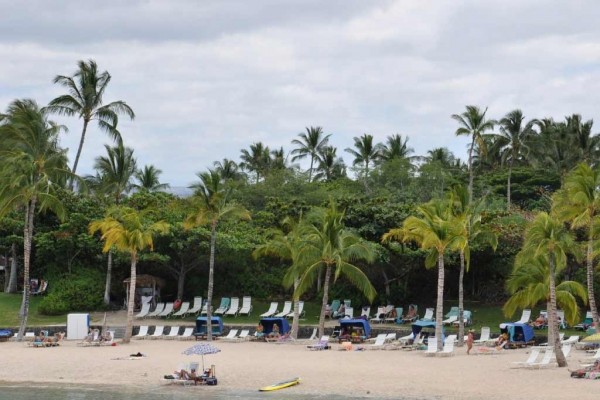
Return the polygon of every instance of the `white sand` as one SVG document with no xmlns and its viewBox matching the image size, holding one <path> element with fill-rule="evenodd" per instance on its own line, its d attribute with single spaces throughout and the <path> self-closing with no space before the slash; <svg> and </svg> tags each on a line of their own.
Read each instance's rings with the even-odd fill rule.
<svg viewBox="0 0 600 400">
<path fill-rule="evenodd" d="M 212 343 L 222 350 L 219 354 L 204 356 L 205 364 L 215 364 L 220 388 L 256 391 L 259 387 L 297 376 L 303 378 L 300 385 L 286 389 L 286 393 L 338 394 L 347 396 L 386 397 L 429 397 L 440 396 L 444 399 L 504 399 L 517 397 L 527 399 L 597 399 L 600 382 L 570 378 L 568 369 L 556 367 L 544 370 L 510 369 L 510 361 L 525 361 L 528 350 L 511 350 L 502 355 L 466 356 L 464 348 L 459 349 L 454 357 L 426 357 L 420 352 L 372 350 L 368 351 L 337 351 L 338 345 L 334 344 L 332 350 L 310 351 L 304 345 L 259 343 L 255 342 L 229 343 L 218 340 Z M 186 356 L 181 354 L 183 350 L 199 342 L 163 340 L 133 340 L 130 344 L 111 347 L 78 347 L 74 341 L 63 342 L 62 346 L 51 348 L 29 348 L 23 343 L 0 343 L 0 360 L 4 366 L 0 370 L 0 382 L 70 383 L 123 385 L 148 388 L 166 384 L 162 380 L 163 375 L 172 373 L 180 364 L 192 361 L 201 361 L 200 356 Z M 585 353 L 574 350 L 569 360 L 571 369 L 575 368 Z M 140 351 L 148 356 L 139 360 L 113 360 Z M 212 390 L 198 387 L 189 390 Z"/>
</svg>

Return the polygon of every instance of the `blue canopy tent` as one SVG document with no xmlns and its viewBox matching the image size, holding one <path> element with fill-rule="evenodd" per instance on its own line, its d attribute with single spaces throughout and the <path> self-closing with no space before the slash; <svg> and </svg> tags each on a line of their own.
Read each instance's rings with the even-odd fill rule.
<svg viewBox="0 0 600 400">
<path fill-rule="evenodd" d="M 290 329 L 289 324 L 287 319 L 283 318 L 261 318 L 260 323 L 263 327 L 263 331 L 264 335 L 267 335 L 273 331 L 273 325 L 277 325 L 279 329 L 279 333 L 282 335 L 288 333 Z"/>
<path fill-rule="evenodd" d="M 431 329 L 435 330 L 435 325 L 436 327 L 435 321 L 420 320 L 416 321 L 412 324 L 413 339 L 417 337 L 423 330 L 424 329 L 430 330 Z M 445 338 L 443 326 L 442 327 L 442 340 L 446 339 Z"/>
<path fill-rule="evenodd" d="M 515 322 L 509 322 L 507 323 L 503 323 L 499 326 L 502 333 L 507 333 L 509 337 L 509 343 L 518 344 L 525 344 L 533 340 L 534 336 L 534 332 L 532 327 L 528 324 Z"/>
<path fill-rule="evenodd" d="M 362 331 L 360 338 L 362 340 L 368 339 L 371 333 L 371 329 L 370 325 L 368 321 L 363 319 L 340 319 L 340 328 L 341 332 L 347 332 L 347 336 L 348 335 L 352 336 L 352 332 Z M 344 339 L 341 335 L 340 340 Z"/>
<path fill-rule="evenodd" d="M 207 317 L 198 317 L 196 321 L 196 331 L 193 335 L 197 337 L 195 338 L 206 336 L 207 334 L 207 324 L 208 320 Z M 212 333 L 213 336 L 221 336 L 223 332 L 223 323 L 221 317 L 211 317 Z"/>
</svg>

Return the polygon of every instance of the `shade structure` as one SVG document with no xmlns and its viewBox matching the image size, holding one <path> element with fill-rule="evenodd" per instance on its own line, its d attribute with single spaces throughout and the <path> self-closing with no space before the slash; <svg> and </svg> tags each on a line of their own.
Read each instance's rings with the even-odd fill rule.
<svg viewBox="0 0 600 400">
<path fill-rule="evenodd" d="M 202 344 L 197 344 L 183 351 L 182 354 L 187 355 L 201 355 L 202 359 L 202 373 L 204 370 L 204 363 L 203 356 L 207 354 L 214 354 L 220 352 L 221 350 L 209 343 L 200 343 Z"/>
<path fill-rule="evenodd" d="M 582 339 L 582 342 L 591 343 L 600 343 L 600 333 L 596 333 Z"/>
</svg>

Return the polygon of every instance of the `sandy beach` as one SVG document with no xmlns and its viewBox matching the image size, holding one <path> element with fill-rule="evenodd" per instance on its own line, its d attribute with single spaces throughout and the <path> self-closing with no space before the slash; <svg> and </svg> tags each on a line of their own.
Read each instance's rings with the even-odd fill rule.
<svg viewBox="0 0 600 400">
<path fill-rule="evenodd" d="M 303 378 L 300 385 L 285 389 L 286 394 L 338 394 L 343 396 L 385 398 L 504 399 L 516 395 L 530 399 L 596 399 L 600 381 L 570 379 L 567 369 L 553 368 L 542 370 L 510 369 L 511 361 L 523 361 L 527 356 L 528 349 L 511 350 L 501 355 L 467 356 L 463 347 L 452 357 L 425 357 L 422 352 L 396 350 L 338 351 L 338 344 L 333 344 L 331 350 L 311 351 L 301 344 L 274 344 L 259 342 L 234 343 L 217 340 L 213 344 L 221 349 L 220 353 L 204 356 L 205 364 L 214 364 L 219 383 L 217 387 L 190 387 L 189 390 L 214 390 L 225 389 L 254 391 L 263 386 L 297 376 Z M 22 343 L 12 342 L 0 343 L 0 357 L 5 367 L 0 370 L 0 382 L 15 384 L 21 383 L 106 384 L 145 388 L 164 386 L 163 375 L 171 373 L 182 363 L 201 360 L 199 356 L 185 356 L 180 353 L 197 342 L 170 340 L 136 340 L 126 345 L 119 343 L 113 347 L 79 347 L 76 341 L 65 341 L 57 348 L 31 348 Z M 586 353 L 575 350 L 570 357 L 570 368 L 575 368 Z M 145 358 L 134 360 L 127 359 L 130 353 L 145 353 Z"/>
</svg>

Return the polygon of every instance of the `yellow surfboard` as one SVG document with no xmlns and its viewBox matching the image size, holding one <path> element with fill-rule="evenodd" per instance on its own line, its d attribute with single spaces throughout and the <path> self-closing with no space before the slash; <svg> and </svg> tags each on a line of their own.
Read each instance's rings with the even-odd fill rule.
<svg viewBox="0 0 600 400">
<path fill-rule="evenodd" d="M 297 377 L 271 385 L 260 388 L 259 391 L 272 391 L 277 390 L 296 385 L 300 383 L 300 379 L 301 378 Z"/>
</svg>

